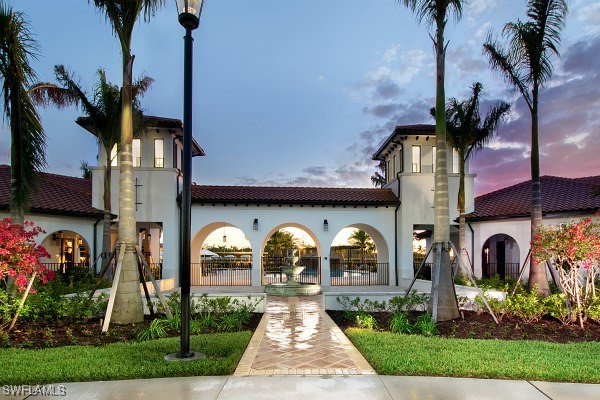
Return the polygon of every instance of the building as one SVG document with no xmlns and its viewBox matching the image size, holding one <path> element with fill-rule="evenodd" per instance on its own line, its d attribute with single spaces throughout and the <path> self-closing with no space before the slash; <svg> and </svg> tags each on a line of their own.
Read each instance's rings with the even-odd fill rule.
<svg viewBox="0 0 600 400">
<path fill-rule="evenodd" d="M 517 278 L 520 270 L 526 263 L 529 253 L 531 235 L 530 231 L 531 180 L 476 197 L 474 211 L 467 216 L 468 230 L 472 233 L 470 242 L 471 246 L 470 252 L 473 256 L 474 271 L 477 276 L 489 277 L 498 274 L 502 279 L 506 276 Z M 598 218 L 600 209 L 600 196 L 593 197 L 594 187 L 600 183 L 600 176 L 577 178 L 567 178 L 551 176 L 542 176 L 540 180 L 542 199 L 543 223 L 547 225 L 553 225 L 580 220 L 587 217 Z M 528 277 L 528 268 L 523 276 Z"/>
<path fill-rule="evenodd" d="M 265 263 L 265 246 L 271 235 L 283 227 L 295 227 L 304 230 L 315 243 L 315 250 L 301 255 L 308 266 L 305 279 L 325 286 L 364 285 L 398 286 L 402 279 L 411 279 L 414 275 L 413 245 L 415 237 L 430 238 L 434 224 L 434 205 L 435 125 L 405 125 L 398 126 L 373 155 L 373 159 L 384 164 L 386 182 L 382 188 L 320 188 L 192 185 L 192 228 L 191 257 L 192 285 L 259 286 L 273 282 L 276 272 Z M 178 280 L 179 256 L 179 197 L 182 183 L 182 124 L 180 120 L 157 117 L 145 117 L 146 130 L 134 138 L 133 147 L 136 196 L 136 215 L 140 246 L 149 263 L 159 267 L 162 278 Z M 104 149 L 99 145 L 99 165 L 92 168 L 92 180 L 42 173 L 37 193 L 32 194 L 30 211 L 26 216 L 48 232 L 40 241 L 52 254 L 52 260 L 42 260 L 59 269 L 74 263 L 98 269 L 102 236 L 103 194 L 105 159 Z M 467 163 L 466 192 L 468 219 L 467 240 L 470 245 L 469 252 L 476 276 L 514 276 L 525 262 L 529 247 L 529 210 L 530 182 L 524 182 L 474 199 L 474 175 L 469 173 Z M 542 191 L 545 223 L 552 224 L 599 213 L 600 198 L 591 198 L 592 185 L 600 182 L 600 177 L 570 179 L 553 177 L 542 177 Z M 211 232 L 235 226 L 244 232 L 252 248 L 252 255 L 226 265 L 207 265 L 201 254 L 203 244 Z M 377 249 L 377 260 L 353 265 L 332 252 L 333 239 L 347 226 L 362 229 L 372 237 Z M 457 195 L 459 184 L 458 153 L 449 146 L 448 173 L 451 221 L 457 221 Z M 113 156 L 111 190 L 113 220 L 112 231 L 113 244 L 117 236 L 119 184 L 118 159 Z M 0 217 L 7 216 L 10 192 L 10 166 L 0 166 Z M 93 133 L 89 119 L 79 118 L 77 124 Z M 459 229 L 456 224 L 451 227 L 451 240 L 457 245 Z M 204 150 L 194 141 L 193 156 L 204 156 Z"/>
</svg>

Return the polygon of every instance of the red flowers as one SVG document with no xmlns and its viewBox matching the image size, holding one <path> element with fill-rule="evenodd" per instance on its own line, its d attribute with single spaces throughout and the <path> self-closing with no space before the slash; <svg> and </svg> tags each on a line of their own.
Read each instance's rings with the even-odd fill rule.
<svg viewBox="0 0 600 400">
<path fill-rule="evenodd" d="M 44 247 L 35 243 L 35 237 L 41 233 L 45 233 L 40 227 L 36 227 L 33 222 L 29 221 L 25 222 L 24 226 L 13 224 L 10 218 L 0 219 L 0 279 L 9 276 L 15 279 L 18 288 L 21 292 L 26 288 L 29 277 L 35 272 L 44 285 L 50 279 L 54 279 L 54 272 L 46 269 L 39 259 L 50 256 Z"/>
<path fill-rule="evenodd" d="M 543 227 L 538 230 L 534 236 L 532 244 L 532 252 L 534 259 L 538 262 L 544 262 L 550 259 L 558 266 L 567 267 L 573 267 L 579 265 L 587 269 L 596 264 L 600 258 L 600 227 L 596 224 L 592 222 L 591 218 L 585 218 L 576 223 L 570 223 L 564 224 L 554 227 Z"/>
</svg>

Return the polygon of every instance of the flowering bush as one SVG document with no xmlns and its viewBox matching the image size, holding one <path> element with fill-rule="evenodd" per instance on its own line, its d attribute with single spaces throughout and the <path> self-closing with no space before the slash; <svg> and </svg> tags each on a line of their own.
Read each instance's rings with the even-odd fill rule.
<svg viewBox="0 0 600 400">
<path fill-rule="evenodd" d="M 541 227 L 536 233 L 532 242 L 532 256 L 538 262 L 552 261 L 558 272 L 561 289 L 565 295 L 566 304 L 569 310 L 572 322 L 578 317 L 582 326 L 590 308 L 594 302 L 596 297 L 595 279 L 600 255 L 600 226 L 588 218 L 575 223 L 570 223 L 552 227 Z"/>
<path fill-rule="evenodd" d="M 13 224 L 10 218 L 5 218 L 0 221 L 0 279 L 13 278 L 19 291 L 24 291 L 27 286 L 29 280 L 34 274 L 45 284 L 50 279 L 54 279 L 54 272 L 47 269 L 38 259 L 50 256 L 44 247 L 35 243 L 35 238 L 39 234 L 45 232 L 39 227 L 34 226 L 33 222 L 27 221 L 24 226 L 17 224 Z"/>
</svg>

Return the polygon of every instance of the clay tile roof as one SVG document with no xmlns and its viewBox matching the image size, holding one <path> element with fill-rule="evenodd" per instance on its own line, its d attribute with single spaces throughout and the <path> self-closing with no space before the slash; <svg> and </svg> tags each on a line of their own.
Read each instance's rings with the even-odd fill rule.
<svg viewBox="0 0 600 400">
<path fill-rule="evenodd" d="M 103 211 L 92 207 L 92 181 L 74 177 L 45 173 L 39 173 L 35 191 L 30 194 L 30 212 L 35 213 L 40 213 L 102 218 Z M 8 210 L 10 202 L 10 166 L 6 165 L 0 165 L 0 210 Z"/>
<path fill-rule="evenodd" d="M 175 130 L 173 133 L 178 137 L 183 137 L 183 122 L 178 119 L 154 116 L 150 116 L 144 115 L 143 120 L 145 128 L 163 128 Z M 97 136 L 92 125 L 91 118 L 87 117 L 77 117 L 76 123 L 95 136 Z M 202 148 L 192 136 L 192 156 L 205 156 L 206 154 L 203 148 Z"/>
<path fill-rule="evenodd" d="M 600 184 L 600 176 L 579 178 L 566 178 L 551 176 L 542 176 L 540 180 L 542 199 L 542 210 L 544 215 L 556 213 L 575 212 L 583 212 L 596 213 L 600 208 L 600 196 L 593 198 L 592 193 L 594 186 Z M 475 198 L 475 211 L 467 215 L 469 221 L 502 219 L 512 217 L 530 217 L 531 197 L 531 180 L 514 185 Z"/>
<path fill-rule="evenodd" d="M 193 185 L 192 190 L 192 202 L 199 203 L 243 203 L 266 204 L 308 204 L 331 205 L 371 205 L 376 206 L 397 205 L 398 199 L 390 189 L 341 188 L 295 187 L 270 187 L 248 186 L 205 186 Z"/>
<path fill-rule="evenodd" d="M 396 126 L 394 130 L 390 136 L 384 141 L 372 157 L 373 160 L 383 160 L 385 155 L 381 155 L 386 149 L 398 136 L 402 137 L 412 135 L 422 135 L 424 134 L 435 135 L 436 126 L 431 124 L 415 124 L 411 125 L 400 125 Z"/>
</svg>

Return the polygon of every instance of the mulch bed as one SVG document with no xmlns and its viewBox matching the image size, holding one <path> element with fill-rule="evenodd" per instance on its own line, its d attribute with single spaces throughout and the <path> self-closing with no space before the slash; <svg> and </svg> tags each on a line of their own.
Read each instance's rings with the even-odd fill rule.
<svg viewBox="0 0 600 400">
<path fill-rule="evenodd" d="M 496 325 L 491 315 L 484 313 L 479 314 L 471 311 L 462 311 L 463 318 L 438 323 L 438 330 L 441 337 L 465 339 L 490 339 L 513 340 L 535 340 L 559 343 L 595 341 L 600 341 L 600 324 L 592 321 L 586 322 L 583 330 L 577 324 L 569 325 L 564 325 L 558 320 L 546 317 L 539 321 L 531 323 L 525 323 L 520 320 L 506 316 Z M 328 313 L 338 326 L 343 330 L 349 327 L 356 327 L 355 322 L 345 319 L 343 311 L 328 311 Z M 377 322 L 377 331 L 388 331 L 391 314 L 382 312 L 373 314 Z M 414 322 L 419 314 L 415 312 L 409 314 L 409 319 Z"/>
<path fill-rule="evenodd" d="M 111 323 L 107 333 L 101 334 L 102 321 L 98 319 L 93 319 L 86 322 L 72 323 L 68 324 L 54 321 L 38 321 L 31 323 L 19 322 L 8 335 L 8 341 L 0 342 L 0 347 L 29 348 L 36 349 L 74 345 L 99 346 L 111 343 L 136 341 L 139 332 L 148 328 L 153 318 L 146 316 L 144 322 L 137 324 L 119 325 Z M 260 321 L 262 314 L 254 313 L 249 323 L 240 330 L 247 330 L 254 331 Z M 178 331 L 167 332 L 169 337 L 179 336 Z M 212 333 L 208 331 L 204 333 Z"/>
</svg>

